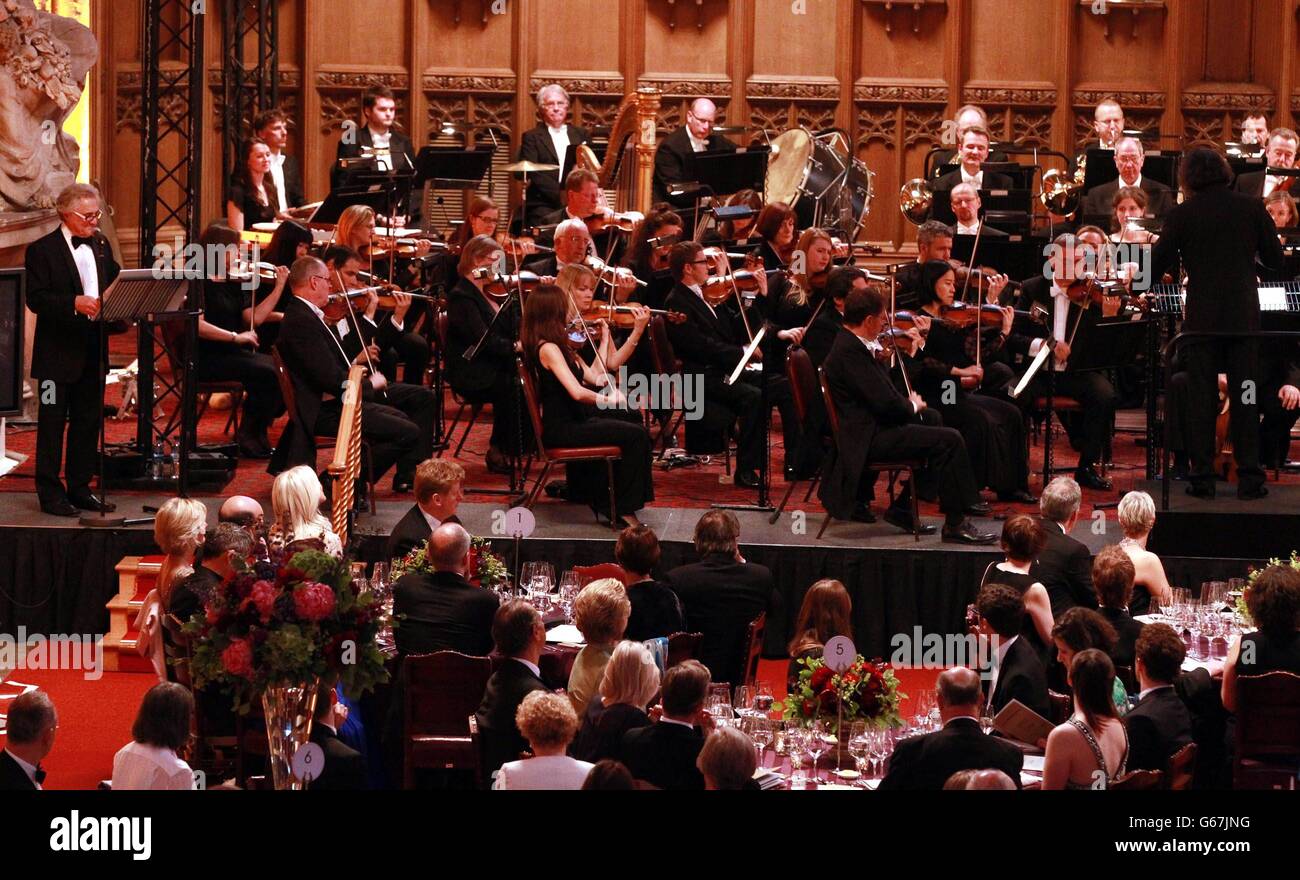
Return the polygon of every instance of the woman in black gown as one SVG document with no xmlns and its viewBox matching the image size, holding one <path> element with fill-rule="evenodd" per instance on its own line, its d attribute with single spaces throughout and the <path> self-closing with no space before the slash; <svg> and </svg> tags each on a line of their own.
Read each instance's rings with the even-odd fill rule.
<svg viewBox="0 0 1300 880">
<path fill-rule="evenodd" d="M 1004 584 L 1014 589 L 1024 597 L 1026 613 L 1023 620 L 1020 634 L 1035 650 L 1045 665 L 1055 658 L 1051 632 L 1054 624 L 1049 597 L 1044 586 L 1028 572 L 1045 544 L 1046 536 L 1041 525 L 1031 516 L 1017 515 L 1006 519 L 1002 530 L 1001 545 L 1005 555 L 1004 561 L 989 563 L 979 587 L 992 583 Z"/>
<path fill-rule="evenodd" d="M 564 292 L 554 285 L 541 285 L 525 301 L 520 336 L 525 362 L 536 380 L 542 417 L 544 443 L 560 447 L 617 445 L 623 454 L 613 467 L 617 510 L 608 511 L 608 475 L 603 461 L 568 464 L 569 500 L 585 500 L 597 511 L 632 526 L 640 525 L 635 514 L 654 498 L 651 471 L 651 441 L 642 424 L 605 414 L 602 410 L 627 408 L 626 396 L 616 386 L 611 387 L 598 368 L 593 367 L 572 351 L 566 329 L 569 301 Z M 649 314 L 638 308 L 638 329 L 643 330 Z M 598 393 L 594 387 L 606 387 Z"/>
<path fill-rule="evenodd" d="M 259 138 L 254 138 L 241 145 L 239 166 L 232 173 L 226 195 L 226 211 L 228 225 L 238 233 L 252 228 L 254 224 L 274 221 L 277 215 L 278 195 L 270 172 L 271 154 L 270 147 Z"/>
</svg>

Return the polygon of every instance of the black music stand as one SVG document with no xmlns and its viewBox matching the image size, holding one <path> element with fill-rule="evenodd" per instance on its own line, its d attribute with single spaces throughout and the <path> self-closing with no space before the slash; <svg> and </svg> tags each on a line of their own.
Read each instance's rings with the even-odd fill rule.
<svg viewBox="0 0 1300 880">
<path fill-rule="evenodd" d="M 418 189 L 432 183 L 432 189 L 463 189 L 476 190 L 488 173 L 495 147 L 481 146 L 471 150 L 441 147 L 425 146 L 420 149 L 415 161 L 416 171 L 413 188 Z M 434 201 L 442 210 L 444 226 L 448 226 L 444 199 L 439 195 Z M 426 219 L 425 231 L 432 231 L 432 217 Z M 527 192 L 525 188 L 524 196 L 526 208 Z"/>
<path fill-rule="evenodd" d="M 1019 280 L 1041 274 L 1044 259 L 1043 250 L 1049 240 L 1045 237 L 1021 235 L 1002 237 L 992 237 L 985 235 L 980 237 L 978 261 L 980 265 L 991 267 L 1007 275 L 1013 280 Z M 970 263 L 975 237 L 971 235 L 960 235 L 953 238 L 952 257 L 965 263 Z"/>
<path fill-rule="evenodd" d="M 413 169 L 403 170 L 393 170 L 387 171 L 362 171 L 349 176 L 348 181 L 349 187 L 376 189 L 384 194 L 385 207 L 376 213 L 388 218 L 386 225 L 390 227 L 397 225 L 392 222 L 392 218 L 398 214 L 404 205 L 408 206 L 407 211 L 408 215 L 411 194 L 416 173 Z"/>
<path fill-rule="evenodd" d="M 759 362 L 761 368 L 760 387 L 760 403 L 763 421 L 763 449 L 758 470 L 758 496 L 755 504 L 727 503 L 717 503 L 710 505 L 714 509 L 723 509 L 774 513 L 776 509 L 771 504 L 769 493 L 770 484 L 771 428 L 771 406 L 768 394 L 768 358 L 765 354 Z M 755 333 L 752 340 L 743 348 L 741 357 L 724 383 L 731 386 L 740 380 L 753 361 L 754 355 L 765 342 L 767 327 L 763 326 Z M 739 457 L 735 471 L 739 474 Z M 743 308 L 743 303 L 737 303 Z"/>
<path fill-rule="evenodd" d="M 331 191 L 311 218 L 310 224 L 336 225 L 344 210 L 353 205 L 364 205 L 370 207 L 377 214 L 382 214 L 388 207 L 388 194 L 382 185 L 352 186 L 350 185 Z"/>
<path fill-rule="evenodd" d="M 151 320 L 156 313 L 177 311 L 184 303 L 189 283 L 185 278 L 159 278 L 153 269 L 124 270 L 101 296 L 100 312 L 97 317 L 101 367 L 106 359 L 106 326 L 108 322 Z M 80 519 L 80 525 L 95 528 L 116 528 L 126 524 L 126 516 L 99 512 L 87 512 Z M 97 474 L 100 501 L 107 501 L 105 478 L 105 427 L 101 400 L 98 416 L 100 441 L 98 476 Z M 187 457 L 186 440 L 193 440 L 194 420 L 189 418 L 182 421 L 182 452 L 179 459 L 181 495 L 186 483 Z M 190 372 L 188 363 L 184 372 L 185 389 L 181 405 L 188 406 L 192 398 L 189 387 Z M 196 322 L 192 317 L 188 324 L 190 343 L 188 348 L 192 353 Z"/>
</svg>

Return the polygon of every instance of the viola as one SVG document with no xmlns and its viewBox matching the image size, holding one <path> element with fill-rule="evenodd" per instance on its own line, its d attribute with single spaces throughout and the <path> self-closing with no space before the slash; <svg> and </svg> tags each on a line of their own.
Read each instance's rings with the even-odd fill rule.
<svg viewBox="0 0 1300 880">
<path fill-rule="evenodd" d="M 590 322 L 605 320 L 611 327 L 631 329 L 635 324 L 633 313 L 635 305 L 624 305 L 612 304 L 606 301 L 593 301 L 589 308 L 580 313 L 581 321 Z M 688 317 L 683 313 L 675 311 L 658 309 L 647 309 L 652 316 L 662 316 L 668 323 L 684 323 Z M 579 322 L 575 317 L 574 322 Z"/>
<path fill-rule="evenodd" d="M 371 294 L 378 291 L 379 287 L 370 287 L 353 290 L 343 293 L 333 293 L 328 296 L 326 303 L 322 308 L 326 319 L 329 323 L 336 323 L 346 318 L 351 310 L 349 303 L 353 309 L 357 303 L 364 303 Z"/>
<path fill-rule="evenodd" d="M 470 278 L 475 279 L 487 279 L 487 283 L 482 289 L 483 293 L 495 299 L 502 300 L 509 296 L 511 292 L 517 289 L 526 294 L 530 293 L 540 285 L 541 277 L 532 272 L 522 271 L 516 274 L 503 275 L 495 273 L 489 266 L 472 271 Z"/>
<path fill-rule="evenodd" d="M 625 279 L 629 278 L 633 279 L 637 287 L 648 288 L 647 282 L 635 277 L 629 268 L 612 266 L 596 256 L 589 255 L 582 262 L 595 273 L 599 279 L 615 287 Z"/>
<path fill-rule="evenodd" d="M 967 284 L 969 278 L 969 284 L 982 293 L 998 273 L 992 268 L 985 266 L 971 268 L 961 261 L 953 259 L 948 261 L 955 271 L 955 282 L 959 287 Z M 1021 282 L 1008 280 L 1004 290 L 1019 291 L 1021 287 Z"/>
<path fill-rule="evenodd" d="M 589 233 L 594 236 L 607 230 L 614 229 L 623 232 L 631 233 L 637 222 L 644 220 L 644 214 L 634 211 L 629 212 L 593 215 L 582 220 L 587 226 Z"/>
<path fill-rule="evenodd" d="M 759 271 L 768 277 L 788 274 L 784 269 L 757 270 L 739 270 L 726 275 L 709 277 L 702 286 L 702 296 L 710 306 L 716 307 L 731 298 L 733 292 L 745 293 L 756 292 L 759 288 Z"/>
</svg>

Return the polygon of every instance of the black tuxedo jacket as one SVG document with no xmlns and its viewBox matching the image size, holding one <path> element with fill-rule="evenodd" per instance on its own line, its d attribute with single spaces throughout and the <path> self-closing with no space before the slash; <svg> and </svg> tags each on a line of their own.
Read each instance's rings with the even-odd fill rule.
<svg viewBox="0 0 1300 880">
<path fill-rule="evenodd" d="M 878 362 L 858 337 L 846 329 L 842 329 L 836 337 L 822 366 L 839 416 L 840 438 L 846 442 L 832 449 L 818 495 L 829 514 L 840 519 L 849 519 L 857 505 L 859 484 L 868 459 L 868 453 L 875 436 L 880 429 L 920 423 L 912 404 L 894 385 L 887 368 Z"/>
<path fill-rule="evenodd" d="M 1173 192 L 1167 185 L 1143 175 L 1139 186 L 1148 196 L 1147 214 L 1161 219 L 1177 203 Z M 1112 213 L 1112 203 L 1121 182 L 1117 179 L 1097 186 L 1084 195 L 1082 208 L 1084 214 L 1110 217 Z"/>
<path fill-rule="evenodd" d="M 493 592 L 472 586 L 466 579 L 452 572 L 414 572 L 402 576 L 394 586 L 394 613 L 399 619 L 399 625 L 394 629 L 397 649 L 400 655 L 426 654 L 445 649 L 473 656 L 487 656 L 493 648 L 491 629 L 492 620 L 498 606 L 498 599 Z"/>
<path fill-rule="evenodd" d="M 691 146 L 688 132 L 685 127 L 681 127 L 659 142 L 656 150 L 653 183 L 653 201 L 666 202 L 680 206 L 694 204 L 694 197 L 671 198 L 668 193 L 668 185 L 688 180 L 690 171 L 689 162 L 694 152 Z M 709 136 L 707 143 L 707 151 L 736 151 L 736 145 L 722 135 L 714 133 Z"/>
<path fill-rule="evenodd" d="M 483 772 L 485 777 L 496 771 L 504 763 L 519 759 L 520 753 L 528 748 L 528 744 L 518 729 L 515 718 L 517 710 L 526 695 L 534 691 L 547 691 L 546 687 L 540 678 L 521 662 L 507 657 L 490 677 L 476 715 L 484 763 Z"/>
<path fill-rule="evenodd" d="M 815 367 L 823 364 L 828 356 L 835 340 L 843 328 L 843 315 L 828 301 L 822 308 L 811 324 L 801 343 Z"/>
<path fill-rule="evenodd" d="M 32 374 L 34 378 L 69 384 L 80 379 L 86 369 L 97 367 L 102 373 L 107 363 L 99 361 L 99 324 L 76 312 L 73 301 L 83 293 L 81 279 L 61 226 L 27 246 L 25 260 L 26 286 L 26 304 L 37 316 L 32 358 Z M 120 268 L 113 258 L 109 242 L 102 232 L 96 231 L 92 237 L 101 297 L 120 272 Z"/>
<path fill-rule="evenodd" d="M 562 207 L 562 182 L 576 165 L 576 146 L 590 141 L 587 131 L 579 126 L 566 125 L 567 133 L 570 147 L 564 156 L 558 156 L 547 125 L 541 124 L 523 134 L 518 159 L 537 163 L 561 165 L 563 170 L 557 175 L 555 171 L 530 174 L 527 195 L 528 215 L 524 220 L 529 224 L 538 224 L 542 216 Z"/>
<path fill-rule="evenodd" d="M 1127 767 L 1131 770 L 1165 770 L 1173 754 L 1192 741 L 1193 724 L 1189 710 L 1172 686 L 1156 688 L 1146 695 L 1123 719 L 1127 729 L 1130 748 Z"/>
<path fill-rule="evenodd" d="M 519 312 L 513 300 L 505 306 L 510 312 L 498 319 L 491 333 L 478 350 L 473 361 L 466 361 L 464 353 L 477 344 L 493 320 L 495 314 L 491 306 L 468 279 L 460 278 L 450 291 L 448 301 L 448 333 L 446 363 L 448 382 L 458 393 L 476 393 L 491 387 L 501 371 L 515 371 L 513 342 L 518 334 Z"/>
<path fill-rule="evenodd" d="M 334 731 L 319 723 L 314 723 L 310 733 L 310 741 L 321 747 L 325 760 L 319 776 L 310 783 L 310 790 L 356 791 L 366 789 L 366 772 L 364 756 L 341 740 Z"/>
<path fill-rule="evenodd" d="M 431 537 L 431 531 L 427 521 L 418 505 L 414 503 L 404 516 L 396 524 L 386 544 L 386 558 L 391 560 L 401 558 Z M 458 517 L 452 516 L 447 518 L 443 523 L 459 523 Z"/>
<path fill-rule="evenodd" d="M 749 624 L 763 612 L 767 612 L 766 633 L 772 636 L 784 634 L 784 621 L 780 618 L 782 603 L 769 569 L 762 565 L 736 562 L 730 554 L 717 553 L 704 556 L 700 562 L 679 566 L 668 573 L 667 581 L 682 603 L 687 631 L 702 633 L 704 637 L 700 660 L 710 671 L 714 682 L 743 683 L 747 630 Z"/>
<path fill-rule="evenodd" d="M 36 786 L 23 769 L 8 753 L 0 748 L 0 791 L 36 791 Z"/>
<path fill-rule="evenodd" d="M 1143 627 L 1143 623 L 1134 619 L 1126 609 L 1114 609 L 1107 607 L 1099 607 L 1098 612 L 1116 629 L 1118 640 L 1109 655 L 1116 666 L 1134 667 L 1135 657 L 1135 643 Z"/>
<path fill-rule="evenodd" d="M 1040 274 L 1022 281 L 1020 294 L 1014 308 L 1028 312 L 1035 304 L 1047 310 L 1046 327 L 1031 324 L 1037 337 L 1042 337 L 1049 334 L 1053 325 L 1054 305 L 1052 295 L 1052 281 Z M 1079 327 L 1072 349 L 1079 350 L 1085 348 L 1101 316 L 1100 309 L 1090 308 L 1084 310 L 1080 321 L 1080 307 L 1072 302 L 1068 307 L 1066 326 L 1066 337 L 1078 321 Z M 1031 340 L 1014 331 L 1006 344 L 1009 351 L 1027 355 Z M 1068 361 L 1066 373 L 1071 369 Z"/>
<path fill-rule="evenodd" d="M 339 339 L 315 314 L 306 302 L 293 295 L 286 298 L 276 346 L 294 389 L 297 414 L 311 436 L 301 437 L 291 422 L 277 447 L 274 465 L 279 469 L 314 462 L 315 446 L 313 436 L 325 394 L 341 399 L 350 366 L 342 351 Z M 363 390 L 367 400 L 373 396 L 373 389 L 367 382 Z"/>
<path fill-rule="evenodd" d="M 1050 708 L 1045 668 L 1033 647 L 1026 639 L 1017 637 L 1008 649 L 997 675 L 997 681 L 990 703 L 992 710 L 995 714 L 1015 699 L 1044 718 L 1050 718 Z"/>
<path fill-rule="evenodd" d="M 398 171 L 409 171 L 415 168 L 414 161 L 416 154 L 411 138 L 393 128 L 390 132 L 389 147 L 392 167 Z M 341 138 L 336 149 L 336 159 L 355 158 L 362 156 L 363 148 L 373 148 L 373 139 L 368 126 L 361 123 L 351 144 Z M 346 173 L 338 166 L 337 161 L 331 170 L 331 189 L 337 189 L 345 181 Z"/>
<path fill-rule="evenodd" d="M 1030 569 L 1030 575 L 1046 588 L 1051 602 L 1053 617 L 1058 618 L 1065 611 L 1074 606 L 1096 609 L 1098 604 L 1091 576 L 1092 555 L 1085 545 L 1064 533 L 1060 525 L 1039 516 L 1038 521 L 1046 536 L 1046 542 Z"/>
<path fill-rule="evenodd" d="M 732 372 L 743 354 L 745 335 L 738 312 L 728 302 L 712 310 L 700 297 L 684 285 L 676 283 L 665 299 L 665 308 L 688 315 L 686 321 L 667 324 L 667 331 L 675 356 L 682 361 L 684 373 L 700 373 L 717 378 L 725 378 Z"/>
<path fill-rule="evenodd" d="M 906 739 L 897 744 L 890 758 L 888 770 L 880 785 L 880 790 L 941 790 L 949 777 L 962 770 L 996 769 L 1005 773 L 1021 788 L 1020 775 L 1023 764 L 1023 752 L 1009 743 L 983 733 L 977 720 L 972 718 L 955 718 L 939 731 Z"/>
<path fill-rule="evenodd" d="M 1265 170 L 1242 174 L 1237 176 L 1232 187 L 1234 191 L 1259 199 L 1263 197 L 1263 191 L 1267 175 Z"/>
<path fill-rule="evenodd" d="M 624 763 L 635 778 L 648 782 L 663 790 L 701 790 L 705 787 L 703 777 L 695 764 L 706 738 L 698 728 L 687 728 L 682 725 L 660 721 L 652 725 L 631 730 L 624 734 L 621 751 Z"/>
<path fill-rule="evenodd" d="M 960 170 L 960 155 L 958 150 L 947 149 L 938 153 L 932 166 L 931 178 L 935 180 L 955 170 Z M 1003 163 L 1009 161 L 1009 157 L 1001 150 L 990 150 L 986 163 Z"/>
<path fill-rule="evenodd" d="M 523 264 L 523 269 L 534 273 L 540 276 L 549 276 L 554 277 L 558 275 L 559 268 L 557 259 L 554 253 L 542 254 L 528 261 Z"/>
<path fill-rule="evenodd" d="M 1218 186 L 1196 193 L 1169 212 L 1152 253 L 1152 277 L 1159 278 L 1181 259 L 1188 276 L 1184 330 L 1259 330 L 1260 320 L 1256 279 L 1258 262 L 1273 270 L 1281 270 L 1284 259 L 1275 226 L 1261 200 Z"/>
<path fill-rule="evenodd" d="M 943 198 L 946 203 L 952 190 L 962 182 L 962 176 L 960 166 L 951 171 L 944 174 L 935 180 L 932 186 L 938 200 L 940 192 L 944 194 Z M 1012 189 L 1014 182 L 1011 177 L 999 172 L 984 172 L 982 184 L 980 191 Z"/>
</svg>

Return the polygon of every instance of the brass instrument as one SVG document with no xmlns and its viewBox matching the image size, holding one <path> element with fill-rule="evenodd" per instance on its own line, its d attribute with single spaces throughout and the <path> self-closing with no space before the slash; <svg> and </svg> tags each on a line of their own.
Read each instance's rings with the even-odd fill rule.
<svg viewBox="0 0 1300 880">
<path fill-rule="evenodd" d="M 656 118 L 662 95 L 658 89 L 641 88 L 624 100 L 618 111 L 610 133 L 605 163 L 601 165 L 588 143 L 576 147 L 576 166 L 592 171 L 598 175 L 601 191 L 612 188 L 616 191 L 614 210 L 648 212 L 651 204 L 654 157 L 656 146 Z M 625 155 L 631 156 L 631 161 L 624 163 Z"/>
<path fill-rule="evenodd" d="M 1085 152 L 1076 156 L 1076 170 L 1071 178 L 1064 170 L 1052 169 L 1044 173 L 1042 180 L 1042 191 L 1040 195 L 1040 201 L 1051 214 L 1062 217 L 1069 217 L 1078 210 L 1086 174 L 1087 156 Z"/>
<path fill-rule="evenodd" d="M 914 225 L 919 226 L 926 222 L 930 215 L 934 197 L 934 192 L 929 183 L 920 178 L 915 178 L 906 182 L 900 190 L 899 199 L 899 208 L 905 218 Z"/>
</svg>

